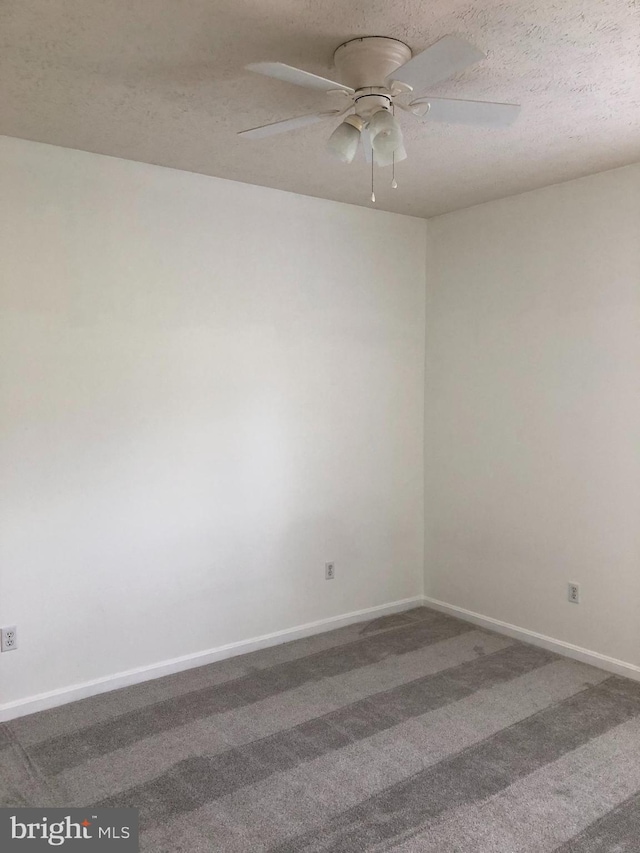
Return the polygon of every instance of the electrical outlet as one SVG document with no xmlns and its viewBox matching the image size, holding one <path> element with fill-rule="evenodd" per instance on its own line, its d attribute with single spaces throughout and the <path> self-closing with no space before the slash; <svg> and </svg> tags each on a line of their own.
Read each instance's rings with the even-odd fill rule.
<svg viewBox="0 0 640 853">
<path fill-rule="evenodd" d="M 16 650 L 18 645 L 17 634 L 17 630 L 16 626 L 11 626 L 0 629 L 0 652 L 6 652 Z"/>
<path fill-rule="evenodd" d="M 335 578 L 335 562 L 326 562 L 325 565 L 325 579 L 330 580 Z"/>
<path fill-rule="evenodd" d="M 568 601 L 576 604 L 580 603 L 580 588 L 579 584 L 573 583 L 568 583 Z"/>
</svg>

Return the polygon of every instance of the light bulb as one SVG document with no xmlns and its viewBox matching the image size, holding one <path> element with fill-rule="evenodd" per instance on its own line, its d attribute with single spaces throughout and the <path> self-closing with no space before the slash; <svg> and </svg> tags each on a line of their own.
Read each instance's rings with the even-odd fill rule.
<svg viewBox="0 0 640 853">
<path fill-rule="evenodd" d="M 392 180 L 391 187 L 395 190 L 398 186 L 396 179 L 395 178 Z"/>
<path fill-rule="evenodd" d="M 392 155 L 396 150 L 402 146 L 402 132 L 399 124 L 393 115 L 387 109 L 381 109 L 374 113 L 369 122 L 368 129 L 370 134 L 372 147 L 375 153 L 386 159 Z"/>
<path fill-rule="evenodd" d="M 344 163 L 351 163 L 355 157 L 360 139 L 360 133 L 363 123 L 359 116 L 350 116 L 334 130 L 329 139 L 327 145 L 330 152 Z"/>
</svg>

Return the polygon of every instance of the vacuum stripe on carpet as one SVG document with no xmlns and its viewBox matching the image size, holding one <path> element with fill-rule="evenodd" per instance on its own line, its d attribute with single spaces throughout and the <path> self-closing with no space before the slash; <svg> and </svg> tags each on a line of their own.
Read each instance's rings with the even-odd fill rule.
<svg viewBox="0 0 640 853">
<path fill-rule="evenodd" d="M 143 847 L 150 850 L 172 850 L 182 835 L 195 843 L 196 832 L 203 834 L 202 849 L 238 853 L 265 851 L 290 837 L 312 830 L 320 832 L 329 819 L 425 769 L 487 739 L 501 730 L 583 690 L 588 683 L 599 683 L 609 676 L 604 672 L 564 659 L 560 659 L 488 689 L 482 689 L 451 705 L 446 705 L 368 738 L 229 794 L 190 813 L 153 827 L 142 833 Z"/>
<path fill-rule="evenodd" d="M 302 686 L 276 695 L 258 703 L 143 738 L 138 741 L 55 775 L 56 782 L 65 793 L 68 805 L 83 805 L 92 793 L 95 800 L 102 799 L 155 778 L 183 759 L 201 755 L 211 756 L 272 735 L 381 692 L 392 689 L 420 677 L 441 671 L 515 645 L 514 640 L 479 630 L 475 630 L 407 654 L 387 659 L 380 663 Z"/>
<path fill-rule="evenodd" d="M 419 621 L 428 621 L 432 616 L 432 612 L 422 606 L 354 624 L 337 629 L 282 643 L 150 680 L 124 688 L 117 689 L 41 712 L 12 720 L 11 725 L 15 734 L 26 747 L 69 733 L 103 723 L 143 707 L 174 699 L 178 696 L 228 682 L 262 670 L 331 649 L 336 649 L 372 634 L 407 627 Z"/>
<path fill-rule="evenodd" d="M 55 773 L 136 741 L 149 734 L 173 729 L 195 720 L 248 705 L 311 681 L 316 681 L 376 663 L 391 655 L 401 655 L 475 629 L 473 625 L 434 612 L 430 618 L 403 628 L 371 635 L 345 645 L 261 670 L 228 682 L 188 693 L 52 739 L 30 747 L 32 757 L 47 773 Z"/>
<path fill-rule="evenodd" d="M 418 828 L 453 808 L 489 797 L 505 789 L 515 781 L 640 713 L 640 684 L 613 677 L 559 704 L 498 733 L 488 740 L 389 789 L 328 822 L 319 833 L 296 838 L 273 849 L 279 853 L 348 853 L 355 850 L 367 850 L 385 841 L 391 850 L 397 837 L 409 830 Z"/>
<path fill-rule="evenodd" d="M 447 812 L 441 818 L 414 832 L 409 832 L 406 840 L 400 843 L 394 838 L 393 853 L 437 853 L 458 849 L 482 853 L 526 853 L 533 849 L 538 853 L 552 853 L 559 850 L 574 853 L 568 840 L 589 834 L 589 826 L 625 802 L 640 789 L 640 717 L 635 717 L 515 782 L 497 795 Z M 603 843 L 601 847 L 588 848 L 591 853 L 617 850 L 616 846 Z M 624 821 L 626 835 L 630 837 L 628 821 Z"/>
<path fill-rule="evenodd" d="M 637 853 L 640 848 L 640 790 L 626 801 L 586 828 L 577 836 L 557 849 L 557 853 L 602 853 L 606 851 L 613 853 Z"/>
<path fill-rule="evenodd" d="M 372 736 L 437 708 L 454 703 L 480 689 L 486 689 L 543 666 L 556 658 L 552 653 L 539 648 L 517 644 L 504 650 L 435 674 L 423 677 L 388 691 L 370 697 L 266 738 L 212 757 L 196 757 L 180 762 L 156 779 L 93 805 L 98 808 L 135 806 L 140 808 L 140 826 L 168 819 L 182 812 L 192 811 L 207 802 L 280 772 L 290 770 L 299 764 Z"/>
</svg>

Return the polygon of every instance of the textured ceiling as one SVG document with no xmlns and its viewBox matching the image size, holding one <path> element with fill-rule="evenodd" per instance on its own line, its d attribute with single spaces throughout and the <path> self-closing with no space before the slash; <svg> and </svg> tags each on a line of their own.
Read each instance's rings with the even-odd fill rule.
<svg viewBox="0 0 640 853">
<path fill-rule="evenodd" d="M 350 37 L 385 34 L 403 40 L 418 52 L 448 32 L 462 36 L 487 53 L 487 60 L 433 89 L 432 94 L 522 103 L 523 111 L 513 128 L 497 130 L 421 123 L 403 115 L 408 160 L 397 166 L 398 190 L 390 189 L 389 169 L 377 171 L 377 207 L 420 216 L 428 216 L 640 160 L 640 5 L 631 0 L 346 0 L 0 0 L 0 133 L 369 206 L 369 170 L 362 159 L 348 167 L 331 159 L 324 149 L 332 124 L 316 125 L 260 141 L 237 139 L 238 130 L 333 106 L 329 96 L 243 71 L 245 63 L 275 59 L 332 77 L 332 50 Z"/>
</svg>

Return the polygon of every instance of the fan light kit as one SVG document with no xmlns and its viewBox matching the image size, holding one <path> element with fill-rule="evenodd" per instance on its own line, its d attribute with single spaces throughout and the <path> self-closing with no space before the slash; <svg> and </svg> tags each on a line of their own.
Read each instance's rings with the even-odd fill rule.
<svg viewBox="0 0 640 853">
<path fill-rule="evenodd" d="M 366 162 L 371 164 L 372 198 L 374 202 L 373 167 L 392 166 L 392 187 L 396 189 L 395 164 L 407 158 L 401 126 L 395 114 L 396 107 L 421 120 L 498 127 L 508 126 L 516 119 L 520 109 L 519 105 L 432 97 L 425 93 L 427 89 L 485 58 L 480 50 L 457 36 L 447 35 L 425 50 L 413 56 L 410 47 L 396 39 L 384 37 L 366 37 L 353 39 L 339 46 L 333 56 L 340 83 L 279 62 L 264 62 L 248 65 L 248 70 L 283 81 L 310 88 L 341 98 L 346 104 L 340 108 L 284 120 L 242 131 L 238 134 L 245 139 L 260 139 L 326 120 L 347 116 L 335 129 L 328 139 L 328 150 L 343 163 L 352 163 L 361 144 Z"/>
</svg>

